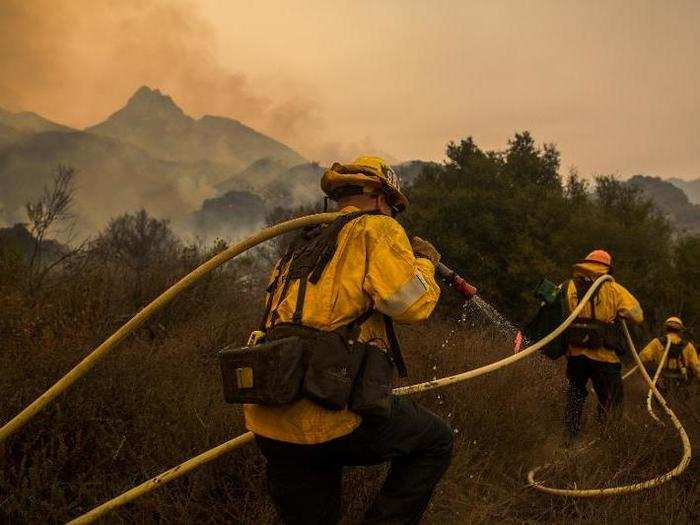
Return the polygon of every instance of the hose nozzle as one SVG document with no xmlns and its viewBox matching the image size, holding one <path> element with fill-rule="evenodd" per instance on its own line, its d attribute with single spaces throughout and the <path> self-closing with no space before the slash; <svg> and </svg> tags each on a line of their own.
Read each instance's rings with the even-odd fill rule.
<svg viewBox="0 0 700 525">
<path fill-rule="evenodd" d="M 472 285 L 454 271 L 442 263 L 437 263 L 436 272 L 439 277 L 467 299 L 470 299 L 476 295 L 478 291 L 477 288 Z"/>
</svg>

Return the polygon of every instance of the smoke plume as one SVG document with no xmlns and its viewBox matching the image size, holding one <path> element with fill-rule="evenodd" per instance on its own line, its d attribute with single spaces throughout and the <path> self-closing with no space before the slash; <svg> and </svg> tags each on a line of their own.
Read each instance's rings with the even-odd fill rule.
<svg viewBox="0 0 700 525">
<path fill-rule="evenodd" d="M 0 81 L 0 106 L 13 110 L 31 110 L 65 124 L 81 128 L 96 123 L 121 106 L 136 88 L 144 84 L 157 87 L 173 96 L 187 113 L 197 116 L 211 114 L 232 117 L 284 141 L 305 136 L 308 130 L 318 127 L 320 122 L 317 104 L 309 94 L 308 86 L 299 87 L 287 82 L 283 90 L 274 85 L 254 84 L 244 73 L 225 69 L 217 62 L 217 34 L 192 3 L 158 0 L 73 0 L 69 2 L 56 2 L 52 0 L 4 0 L 0 10 L 0 70 L 8 74 Z"/>
</svg>

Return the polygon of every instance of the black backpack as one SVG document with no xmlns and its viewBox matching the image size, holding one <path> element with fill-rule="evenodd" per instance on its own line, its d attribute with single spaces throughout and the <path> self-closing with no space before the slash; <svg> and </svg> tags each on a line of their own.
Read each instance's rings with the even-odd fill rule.
<svg viewBox="0 0 700 525">
<path fill-rule="evenodd" d="M 678 343 L 671 343 L 669 350 L 669 358 L 677 360 L 682 358 L 682 353 L 689 341 L 685 338 L 682 337 Z M 665 348 L 667 343 L 667 335 L 666 334 L 659 336 L 659 340 L 663 348 Z"/>
</svg>

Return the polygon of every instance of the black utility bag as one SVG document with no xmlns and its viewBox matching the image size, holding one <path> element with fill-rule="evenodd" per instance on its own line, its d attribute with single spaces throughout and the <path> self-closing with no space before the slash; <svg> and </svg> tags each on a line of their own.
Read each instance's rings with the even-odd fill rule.
<svg viewBox="0 0 700 525">
<path fill-rule="evenodd" d="M 377 416 L 389 416 L 391 409 L 391 395 L 393 387 L 394 365 L 392 359 L 385 350 L 374 345 L 365 343 L 356 343 L 364 346 L 363 361 L 355 382 L 350 401 L 350 409 L 359 414 Z"/>
<path fill-rule="evenodd" d="M 682 353 L 689 341 L 683 337 L 678 343 L 671 343 L 669 350 L 669 357 L 677 360 L 682 358 Z M 666 345 L 669 338 L 665 334 L 659 337 L 659 341 L 664 349 Z"/>
<path fill-rule="evenodd" d="M 279 340 L 266 342 L 255 346 L 239 348 L 225 348 L 218 353 L 223 385 L 224 396 L 226 403 L 246 403 L 268 405 L 273 405 L 289 403 L 300 398 L 302 383 L 304 376 L 304 348 L 299 337 L 288 337 Z"/>
<path fill-rule="evenodd" d="M 364 358 L 364 344 L 350 344 L 344 329 L 336 331 L 323 331 L 301 325 L 282 323 L 270 330 L 268 337 L 273 340 L 279 338 L 286 339 L 291 336 L 297 338 L 303 351 L 303 376 L 299 397 L 305 397 L 330 410 L 341 410 L 348 407 L 355 380 Z"/>
</svg>

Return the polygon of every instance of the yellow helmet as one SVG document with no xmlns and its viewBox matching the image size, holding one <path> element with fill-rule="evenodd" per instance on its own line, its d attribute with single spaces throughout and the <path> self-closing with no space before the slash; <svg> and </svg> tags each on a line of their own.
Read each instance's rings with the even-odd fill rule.
<svg viewBox="0 0 700 525">
<path fill-rule="evenodd" d="M 678 317 L 673 316 L 675 317 L 670 317 L 665 321 L 664 326 L 665 328 L 675 330 L 683 330 L 684 326 L 682 320 Z"/>
<path fill-rule="evenodd" d="M 345 165 L 336 162 L 324 174 L 321 181 L 321 188 L 331 199 L 336 200 L 344 196 L 362 193 L 373 193 L 379 190 L 386 195 L 388 204 L 402 212 L 408 204 L 408 199 L 401 191 L 398 177 L 389 164 L 380 157 L 366 156 L 359 156 L 353 163 Z"/>
</svg>

